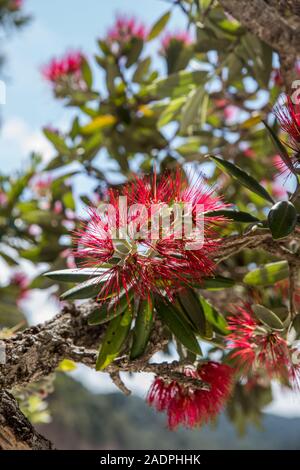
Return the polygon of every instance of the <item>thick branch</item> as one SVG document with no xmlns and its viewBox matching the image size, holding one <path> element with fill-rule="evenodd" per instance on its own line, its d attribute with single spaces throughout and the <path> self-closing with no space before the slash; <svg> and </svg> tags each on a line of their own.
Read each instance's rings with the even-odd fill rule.
<svg viewBox="0 0 300 470">
<path fill-rule="evenodd" d="M 67 358 L 91 367 L 95 365 L 97 351 L 106 327 L 102 325 L 97 327 L 88 325 L 87 316 L 96 305 L 92 303 L 88 303 L 78 307 L 72 306 L 66 306 L 61 313 L 53 319 L 43 324 L 29 328 L 8 339 L 3 341 L 6 348 L 6 363 L 0 366 L 0 389 L 10 390 L 17 386 L 25 386 L 46 376 L 54 371 L 62 359 Z M 235 255 L 244 249 L 252 249 L 261 248 L 293 264 L 295 271 L 300 265 L 300 257 L 287 249 L 289 241 L 300 239 L 300 232 L 297 228 L 293 235 L 283 241 L 275 242 L 268 231 L 252 232 L 242 236 L 231 236 L 223 240 L 221 252 L 215 258 L 216 263 L 221 263 L 231 256 Z M 126 355 L 107 367 L 106 371 L 115 374 L 119 371 L 163 373 L 167 366 L 159 364 L 149 364 L 149 360 L 156 351 L 162 350 L 168 341 L 164 336 L 163 327 L 158 321 L 154 328 L 145 356 L 135 361 L 129 361 Z M 176 370 L 175 366 L 171 364 L 168 368 L 168 374 Z"/>
<path fill-rule="evenodd" d="M 12 395 L 6 391 L 0 391 L 0 450 L 50 450 L 53 448 L 51 442 L 46 439 L 34 430 L 33 426 L 21 412 L 16 401 Z"/>
<path fill-rule="evenodd" d="M 282 73 L 287 90 L 290 90 L 293 81 L 297 78 L 295 70 L 295 64 L 300 48 L 300 23 L 298 17 L 294 17 L 292 21 L 284 17 L 281 12 L 279 2 L 276 7 L 272 1 L 272 6 L 263 0 L 219 0 L 219 3 L 234 17 L 244 26 L 255 35 L 268 44 L 278 52 L 280 56 L 282 68 Z"/>
</svg>

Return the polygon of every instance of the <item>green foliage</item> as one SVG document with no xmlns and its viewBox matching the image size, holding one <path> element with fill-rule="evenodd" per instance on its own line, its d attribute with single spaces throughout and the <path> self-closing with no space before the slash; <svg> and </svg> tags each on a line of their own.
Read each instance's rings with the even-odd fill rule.
<svg viewBox="0 0 300 470">
<path fill-rule="evenodd" d="M 299 335 L 298 316 L 283 318 L 288 308 L 288 295 L 278 295 L 278 284 L 289 277 L 288 262 L 262 250 L 234 248 L 238 235 L 247 234 L 249 241 L 257 235 L 271 234 L 274 242 L 289 242 L 288 236 L 296 230 L 300 210 L 297 193 L 282 195 L 274 178 L 278 172 L 272 160 L 276 151 L 298 181 L 298 176 L 291 162 L 290 149 L 284 143 L 270 112 L 281 90 L 274 81 L 272 65 L 276 52 L 229 17 L 216 2 L 182 0 L 193 40 L 188 44 L 173 42 L 165 56 L 160 53 L 157 43 L 166 31 L 173 7 L 162 15 L 148 30 L 147 38 L 133 37 L 114 48 L 106 38 L 98 39 L 95 60 L 83 57 L 79 81 L 68 77 L 62 85 L 53 87 L 55 96 L 68 108 L 73 108 L 69 127 L 64 131 L 45 127 L 44 134 L 53 147 L 53 158 L 45 164 L 40 155 L 32 155 L 27 167 L 13 175 L 0 174 L 0 256 L 6 268 L 16 270 L 23 260 L 32 265 L 42 264 L 47 276 L 37 273 L 27 289 L 48 289 L 56 283 L 56 295 L 64 300 L 94 299 L 97 303 L 88 320 L 91 326 L 104 325 L 104 337 L 99 338 L 100 348 L 96 369 L 102 370 L 126 351 L 132 360 L 143 357 L 157 320 L 162 323 L 164 334 L 175 344 L 180 358 L 193 360 L 202 355 L 201 341 L 209 342 L 212 351 L 219 346 L 220 357 L 227 359 L 223 347 L 228 331 L 227 320 L 228 304 L 254 297 L 254 289 L 260 301 L 252 307 L 258 319 L 266 329 Z M 189 178 L 190 174 L 186 164 L 192 164 L 197 174 L 209 170 L 204 182 L 217 189 L 228 206 L 226 210 L 210 212 L 205 216 L 226 218 L 227 223 L 216 226 L 217 236 L 223 238 L 233 235 L 231 256 L 223 257 L 212 276 L 195 285 L 192 272 L 190 289 L 176 292 L 174 304 L 153 298 L 149 301 L 138 299 L 134 289 L 121 293 L 119 298 L 99 295 L 112 266 L 106 265 L 93 269 L 74 266 L 72 231 L 80 228 L 79 215 L 82 211 L 82 204 L 95 207 L 104 196 L 112 180 L 107 169 L 113 168 L 116 190 L 121 181 L 130 181 L 135 173 L 150 172 L 155 164 L 158 180 L 163 170 L 173 171 L 176 166 L 182 166 Z M 25 326 L 20 289 L 3 280 L 0 289 L 0 322 L 8 335 Z M 255 421 L 259 408 L 270 400 L 270 390 L 261 388 L 249 397 L 244 386 L 235 388 L 235 397 L 240 407 L 230 404 L 229 413 L 241 430 L 248 413 Z M 76 181 L 78 176 L 87 178 L 89 189 L 83 191 Z M 36 407 L 32 412 L 43 412 L 39 403 L 33 401 Z M 20 15 L 14 15 L 13 24 L 21 24 Z M 287 246 L 288 252 L 297 254 L 297 247 Z M 0 3 L 0 22 L 5 11 Z M 71 283 L 66 292 L 61 283 Z M 99 76 L 104 77 L 98 90 Z"/>
</svg>

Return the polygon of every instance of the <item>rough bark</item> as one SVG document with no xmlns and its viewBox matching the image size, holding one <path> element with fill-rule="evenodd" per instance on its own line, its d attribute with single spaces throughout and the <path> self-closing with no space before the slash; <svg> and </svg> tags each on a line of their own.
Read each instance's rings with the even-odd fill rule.
<svg viewBox="0 0 300 470">
<path fill-rule="evenodd" d="M 269 2 L 262 0 L 219 0 L 219 2 L 224 8 L 228 12 L 252 33 L 268 44 L 278 52 L 280 57 L 282 73 L 287 91 L 291 90 L 292 83 L 297 77 L 295 69 L 295 65 L 300 49 L 300 28 L 299 13 L 299 2 L 290 2 L 295 16 L 286 17 L 282 14 L 283 2 Z"/>
<path fill-rule="evenodd" d="M 36 431 L 28 420 L 20 410 L 14 397 L 6 391 L 0 391 L 0 450 L 49 450 L 53 449 L 51 442 L 46 439 Z"/>
</svg>

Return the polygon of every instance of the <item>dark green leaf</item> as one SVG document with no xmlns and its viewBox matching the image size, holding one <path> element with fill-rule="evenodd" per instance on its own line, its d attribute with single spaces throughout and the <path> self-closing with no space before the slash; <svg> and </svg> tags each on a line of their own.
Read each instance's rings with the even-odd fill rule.
<svg viewBox="0 0 300 470">
<path fill-rule="evenodd" d="M 204 279 L 201 288 L 211 290 L 215 290 L 234 287 L 233 286 L 235 285 L 235 281 L 233 279 L 222 277 L 224 276 L 214 276 L 216 277 L 206 278 Z"/>
<path fill-rule="evenodd" d="M 118 316 L 123 313 L 130 303 L 133 297 L 134 292 L 131 290 L 127 292 L 124 292 L 118 296 L 114 297 L 110 302 L 104 302 L 100 307 L 96 309 L 89 315 L 88 320 L 89 325 L 96 325 L 105 323 L 110 320 Z"/>
<path fill-rule="evenodd" d="M 271 209 L 268 215 L 268 222 L 272 235 L 275 240 L 284 238 L 290 234 L 294 229 L 297 223 L 297 213 L 296 209 L 293 204 L 289 201 L 278 201 Z"/>
<path fill-rule="evenodd" d="M 207 336 L 210 332 L 208 331 L 206 318 L 203 311 L 202 306 L 195 292 L 191 289 L 186 289 L 181 291 L 178 295 L 178 300 L 181 307 L 183 311 L 193 326 L 195 332 L 200 333 L 203 337 L 211 339 L 212 336 Z"/>
<path fill-rule="evenodd" d="M 211 305 L 205 298 L 201 296 L 200 298 L 201 306 L 202 304 L 203 311 L 208 322 L 214 327 L 215 327 L 216 331 L 222 334 L 228 334 L 227 322 L 226 321 L 223 315 L 216 310 L 216 308 Z"/>
<path fill-rule="evenodd" d="M 283 161 L 284 164 L 289 168 L 292 173 L 295 173 L 294 167 L 290 158 L 287 150 L 278 137 L 271 127 L 268 125 L 266 121 L 263 121 L 264 124 L 269 133 L 270 137 L 279 153 L 280 156 Z"/>
<path fill-rule="evenodd" d="M 284 325 L 280 319 L 274 312 L 259 304 L 255 304 L 251 306 L 254 313 L 260 322 L 274 330 L 278 331 L 282 331 L 284 329 Z"/>
<path fill-rule="evenodd" d="M 139 305 L 136 319 L 135 324 L 133 331 L 133 341 L 130 356 L 132 360 L 136 359 L 141 356 L 144 352 L 148 343 L 152 328 L 153 324 L 154 315 L 153 308 L 153 302 L 151 298 L 148 300 L 141 300 Z"/>
<path fill-rule="evenodd" d="M 251 176 L 243 170 L 234 164 L 228 161 L 222 159 L 212 155 L 208 155 L 216 164 L 219 168 L 229 174 L 236 179 L 245 187 L 257 194 L 269 202 L 273 203 L 274 202 L 272 198 L 266 190 Z"/>
<path fill-rule="evenodd" d="M 67 269 L 56 271 L 48 272 L 43 275 L 47 277 L 56 281 L 63 282 L 82 282 L 87 280 L 91 278 L 103 276 L 103 275 L 107 269 L 103 268 L 77 268 L 73 269 Z"/>
<path fill-rule="evenodd" d="M 234 210 L 230 210 L 224 209 L 226 210 L 219 210 L 207 212 L 206 211 L 205 216 L 209 217 L 222 216 L 235 221 L 238 222 L 244 223 L 248 223 L 259 222 L 260 220 L 256 217 L 246 212 Z"/>
<path fill-rule="evenodd" d="M 198 355 L 202 355 L 200 347 L 195 335 L 192 330 L 189 324 L 172 304 L 168 303 L 159 300 L 154 304 L 161 318 L 182 345 L 192 352 Z"/>
<path fill-rule="evenodd" d="M 82 299 L 95 298 L 99 295 L 101 288 L 101 283 L 105 281 L 105 276 L 100 276 L 102 277 L 93 278 L 86 281 L 70 289 L 61 295 L 61 299 L 66 300 Z"/>
<path fill-rule="evenodd" d="M 102 343 L 100 347 L 99 353 L 96 364 L 96 370 L 102 370 L 106 368 L 118 355 L 122 347 L 128 336 L 130 330 L 132 319 L 132 307 L 125 309 L 127 310 L 117 317 L 111 320 L 107 329 Z"/>
</svg>

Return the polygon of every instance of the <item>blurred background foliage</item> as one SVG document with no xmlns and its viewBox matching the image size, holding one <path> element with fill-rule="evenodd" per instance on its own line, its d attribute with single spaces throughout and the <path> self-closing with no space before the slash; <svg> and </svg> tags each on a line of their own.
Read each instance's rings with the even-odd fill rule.
<svg viewBox="0 0 300 470">
<path fill-rule="evenodd" d="M 96 206 L 109 186 L 117 186 L 132 179 L 136 173 L 151 172 L 155 162 L 159 173 L 166 169 L 171 171 L 179 165 L 202 176 L 234 208 L 251 214 L 259 219 L 265 219 L 266 201 L 230 177 L 206 158 L 207 153 L 217 155 L 240 166 L 266 188 L 275 200 L 285 199 L 294 182 L 279 180 L 276 164 L 278 157 L 261 120 L 265 119 L 277 134 L 278 130 L 271 110 L 281 92 L 282 82 L 276 53 L 225 13 L 215 0 L 183 0 L 162 3 L 162 15 L 154 25 L 139 26 L 139 19 L 134 19 L 131 34 L 118 36 L 118 25 L 114 25 L 114 33 L 97 39 L 98 53 L 90 60 L 82 53 L 79 70 L 75 73 L 67 73 L 49 81 L 55 98 L 73 111 L 68 131 L 45 126 L 44 133 L 53 146 L 54 156 L 46 165 L 40 155 L 29 156 L 26 170 L 8 175 L 2 166 L 0 176 L 0 255 L 10 274 L 9 281 L 0 281 L 0 335 L 4 338 L 27 325 L 23 305 L 33 289 L 45 289 L 52 298 L 58 299 L 62 287 L 52 288 L 53 282 L 40 275 L 45 272 L 74 266 L 70 231 L 77 227 L 87 206 Z M 279 260 L 264 252 L 246 250 L 219 264 L 217 274 L 233 279 L 234 285 L 225 291 L 204 290 L 203 295 L 225 314 L 224 303 L 229 304 L 239 296 L 254 295 L 260 302 L 281 308 L 285 303 L 287 270 L 285 265 L 279 267 L 266 288 L 259 274 L 249 282 L 241 282 L 252 268 Z M 272 400 L 269 383 L 248 392 L 242 385 L 237 386 L 226 413 L 241 432 L 249 421 L 258 423 L 262 408 Z M 16 392 L 24 409 L 34 422 L 49 420 L 42 401 L 52 387 L 38 384 L 36 389 Z M 2 0 L 0 4 L 0 25 L 5 30 L 22 26 L 28 22 L 28 17 L 12 7 L 13 2 Z M 78 421 L 79 402 L 75 406 L 76 416 L 69 411 L 59 411 L 60 404 L 56 395 L 51 405 L 58 418 L 79 429 L 83 426 L 84 417 Z M 187 30 L 181 33 L 168 31 L 168 21 L 178 8 L 186 15 Z M 89 191 L 75 189 L 74 177 L 79 174 L 90 179 Z M 231 222 L 221 234 L 242 233 L 249 224 Z M 74 398 L 71 381 L 59 379 L 59 392 Z M 140 414 L 145 415 L 139 426 L 145 426 L 146 412 L 140 403 L 129 408 L 138 422 Z M 88 397 L 84 406 L 107 407 L 94 397 Z M 98 434 L 98 428 L 89 422 L 85 437 Z M 24 267 L 24 260 L 35 268 L 29 277 Z M 177 433 L 179 448 L 188 436 Z M 114 436 L 102 445 L 119 445 Z M 113 402 L 122 401 L 122 397 L 112 397 Z M 86 414 L 92 419 L 94 410 Z M 86 394 L 80 387 L 78 394 Z M 195 445 L 198 438 L 194 433 Z"/>
</svg>

